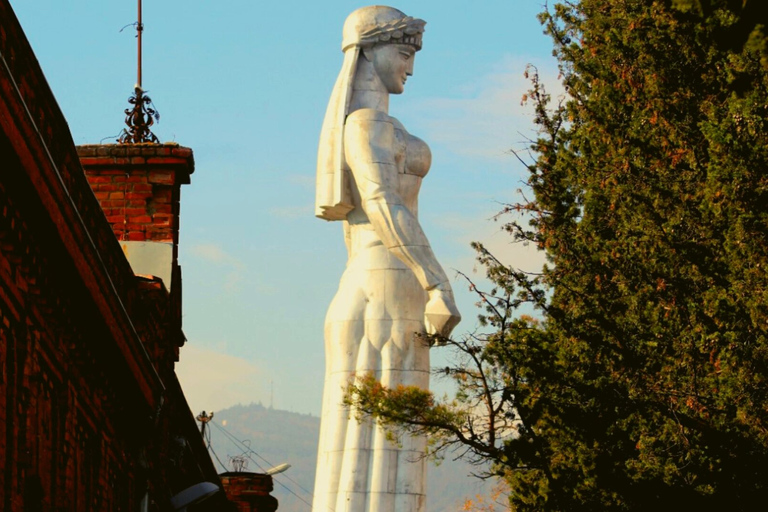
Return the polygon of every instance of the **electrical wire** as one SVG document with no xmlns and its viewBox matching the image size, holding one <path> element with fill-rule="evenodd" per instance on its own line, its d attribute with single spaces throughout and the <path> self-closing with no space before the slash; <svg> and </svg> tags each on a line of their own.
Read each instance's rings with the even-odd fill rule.
<svg viewBox="0 0 768 512">
<path fill-rule="evenodd" d="M 266 472 L 266 470 L 254 459 L 249 455 L 252 453 L 269 464 L 271 465 L 271 463 L 259 455 L 247 445 L 221 427 L 216 425 L 230 440 L 230 441 L 238 443 L 245 448 L 245 453 L 251 461 L 253 461 L 262 471 Z M 310 507 L 313 506 L 287 486 L 278 480 L 275 479 L 273 474 L 273 481 L 275 481 L 283 488 Z M 295 481 L 286 476 L 290 480 L 295 484 L 298 485 Z M 304 491 L 311 495 L 313 495 L 304 489 Z"/>
<path fill-rule="evenodd" d="M 221 461 L 216 453 L 213 449 L 211 442 L 211 438 L 210 429 L 208 429 L 207 434 L 207 448 L 209 449 L 223 469 L 227 473 L 228 469 Z"/>
<path fill-rule="evenodd" d="M 275 465 L 260 455 L 251 448 L 250 449 L 250 444 L 246 445 L 246 443 L 238 440 L 242 445 L 246 446 L 247 450 L 255 455 L 264 462 L 270 467 L 274 467 Z M 313 496 L 313 493 L 302 486 L 297 482 L 291 478 L 286 474 L 281 477 L 284 477 L 293 483 L 308 495 Z M 225 430 L 223 426 L 216 425 L 223 430 Z M 237 440 L 237 439 L 234 435 L 230 433 L 231 436 Z"/>
<path fill-rule="evenodd" d="M 254 459 L 249 455 L 252 453 L 271 466 L 274 465 L 265 459 L 247 445 L 221 426 L 216 423 L 213 424 L 232 442 L 235 443 L 237 447 L 242 447 L 249 459 L 255 463 L 261 470 L 266 472 L 262 466 Z M 311 504 L 287 486 L 278 480 L 276 480 L 273 475 L 273 481 L 276 481 L 277 483 L 291 494 L 311 508 Z M 284 474 L 285 477 L 296 485 L 310 496 L 314 495 L 305 489 L 291 478 Z"/>
<path fill-rule="evenodd" d="M 243 449 L 241 446 L 244 447 L 243 452 L 262 472 L 266 473 L 267 470 L 251 457 L 249 453 L 256 453 L 244 442 L 239 440 L 239 439 L 219 425 L 214 423 L 214 424 L 228 439 L 231 442 L 239 449 Z"/>
</svg>

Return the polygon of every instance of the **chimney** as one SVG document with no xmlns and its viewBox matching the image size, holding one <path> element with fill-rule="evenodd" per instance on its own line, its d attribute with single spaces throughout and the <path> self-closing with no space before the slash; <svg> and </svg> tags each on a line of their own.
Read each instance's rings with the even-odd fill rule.
<svg viewBox="0 0 768 512">
<path fill-rule="evenodd" d="M 266 474 L 243 472 L 227 472 L 219 475 L 228 500 L 233 503 L 237 512 L 275 512 L 278 508 L 278 500 L 269 494 L 273 489 L 272 475 Z"/>
<path fill-rule="evenodd" d="M 193 150 L 174 143 L 157 144 L 153 143 L 86 145 L 76 147 L 88 180 L 135 274 L 159 277 L 172 297 L 181 298 L 181 276 L 178 257 L 180 192 L 181 184 L 190 184 L 190 176 L 194 170 Z M 180 308 L 180 299 L 176 306 Z"/>
</svg>

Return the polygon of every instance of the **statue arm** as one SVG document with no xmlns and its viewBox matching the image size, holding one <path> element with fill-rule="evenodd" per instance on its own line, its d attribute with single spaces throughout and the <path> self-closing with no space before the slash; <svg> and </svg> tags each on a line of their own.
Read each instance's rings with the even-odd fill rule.
<svg viewBox="0 0 768 512">
<path fill-rule="evenodd" d="M 371 109 L 356 110 L 348 117 L 345 129 L 345 156 L 354 176 L 360 194 L 362 206 L 377 233 L 386 247 L 413 271 L 423 288 L 427 291 L 449 281 L 439 264 L 417 219 L 403 203 L 398 193 L 398 177 L 394 154 L 395 137 L 393 124 L 389 117 L 382 113 Z"/>
<path fill-rule="evenodd" d="M 430 294 L 427 306 L 427 323 L 430 330 L 447 336 L 460 319 L 453 297 L 452 290 L 446 274 L 437 260 L 417 219 L 403 202 L 398 193 L 398 173 L 394 155 L 395 131 L 391 118 L 384 113 L 370 109 L 362 109 L 354 112 L 347 118 L 345 130 L 345 156 L 354 176 L 361 199 L 361 204 L 373 227 L 387 249 L 411 269 L 421 285 Z"/>
</svg>

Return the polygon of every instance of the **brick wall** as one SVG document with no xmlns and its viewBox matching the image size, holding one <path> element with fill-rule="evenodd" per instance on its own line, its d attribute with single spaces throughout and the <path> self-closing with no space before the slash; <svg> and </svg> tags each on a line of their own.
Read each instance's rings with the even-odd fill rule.
<svg viewBox="0 0 768 512">
<path fill-rule="evenodd" d="M 136 278 L 115 234 L 115 222 L 109 223 L 85 176 L 66 123 L 7 0 L 0 0 L 0 511 L 135 511 L 148 492 L 151 511 L 169 511 L 171 496 L 199 481 L 219 481 L 172 370 L 182 334 L 180 327 L 180 301 L 154 281 Z M 170 151 L 170 155 L 131 156 L 142 171 L 157 163 L 151 158 L 163 158 L 161 166 L 147 171 L 144 192 L 144 213 L 122 223 L 143 226 L 134 231 L 168 244 L 178 241 L 178 223 L 171 220 L 179 205 L 173 189 L 190 178 L 192 152 L 169 144 L 153 148 Z"/>
<path fill-rule="evenodd" d="M 78 146 L 77 151 L 88 181 L 113 231 L 136 274 L 160 277 L 170 294 L 170 310 L 167 314 L 169 325 L 177 331 L 166 344 L 174 351 L 174 361 L 178 361 L 179 351 L 185 340 L 181 331 L 182 305 L 182 282 L 178 256 L 181 185 L 190 184 L 190 176 L 194 171 L 194 159 L 192 150 L 174 143 L 160 144 L 119 144 Z"/>
<path fill-rule="evenodd" d="M 87 145 L 76 148 L 89 182 L 118 240 L 139 241 L 161 241 L 178 243 L 180 189 L 182 184 L 190 183 L 190 175 L 194 170 L 193 150 L 174 144 L 129 144 L 125 145 Z"/>
<path fill-rule="evenodd" d="M 135 378 L 121 360 L 121 354 L 105 341 L 110 339 L 109 329 L 71 267 L 72 263 L 58 251 L 53 224 L 39 213 L 39 202 L 24 182 L 23 169 L 15 163 L 7 145 L 0 142 L 0 158 L 6 165 L 0 184 L 0 360 L 2 367 L 0 406 L 5 420 L 0 428 L 0 459 L 3 470 L 0 492 L 0 507 L 4 510 L 133 510 L 147 480 L 138 447 L 152 437 L 150 412 L 128 384 Z"/>
</svg>

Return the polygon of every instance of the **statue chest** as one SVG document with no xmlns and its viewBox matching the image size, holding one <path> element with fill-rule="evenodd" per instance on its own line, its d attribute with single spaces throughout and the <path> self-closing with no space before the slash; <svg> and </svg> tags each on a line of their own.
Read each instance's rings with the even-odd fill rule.
<svg viewBox="0 0 768 512">
<path fill-rule="evenodd" d="M 395 161 L 398 172 L 398 192 L 400 196 L 413 213 L 417 215 L 417 199 L 422 180 L 428 173 L 431 163 L 431 151 L 425 142 L 409 133 L 397 122 L 395 130 Z"/>
</svg>

